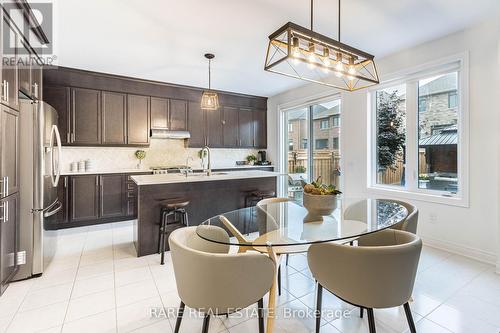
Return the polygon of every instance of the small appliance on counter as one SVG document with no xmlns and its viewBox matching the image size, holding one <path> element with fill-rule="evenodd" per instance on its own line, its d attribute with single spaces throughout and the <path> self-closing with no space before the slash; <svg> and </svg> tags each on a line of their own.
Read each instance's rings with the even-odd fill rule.
<svg viewBox="0 0 500 333">
<path fill-rule="evenodd" d="M 272 162 L 268 161 L 267 162 L 266 151 L 258 151 L 257 162 L 254 164 L 259 165 L 271 165 L 271 163 Z"/>
</svg>

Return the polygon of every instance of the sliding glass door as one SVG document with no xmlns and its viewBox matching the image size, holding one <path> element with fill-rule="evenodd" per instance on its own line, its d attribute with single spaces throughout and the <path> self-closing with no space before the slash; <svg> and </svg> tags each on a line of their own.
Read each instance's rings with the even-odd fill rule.
<svg viewBox="0 0 500 333">
<path fill-rule="evenodd" d="M 283 159 L 287 164 L 286 168 L 288 173 L 288 196 L 298 202 L 302 204 L 303 184 L 316 180 L 328 185 L 340 186 L 340 159 L 341 103 L 339 98 L 286 111 L 284 124 L 286 128 L 281 132 L 285 135 L 283 142 L 285 146 L 282 150 L 285 155 Z"/>
</svg>

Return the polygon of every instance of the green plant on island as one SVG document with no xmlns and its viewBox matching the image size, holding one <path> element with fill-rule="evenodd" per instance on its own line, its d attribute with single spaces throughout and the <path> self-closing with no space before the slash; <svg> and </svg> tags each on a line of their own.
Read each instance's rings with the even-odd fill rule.
<svg viewBox="0 0 500 333">
<path fill-rule="evenodd" d="M 309 184 L 305 184 L 304 187 L 304 192 L 309 194 L 316 195 L 337 195 L 342 193 L 341 191 L 337 190 L 335 186 L 333 184 L 327 185 L 322 183 L 321 180 L 321 176 L 320 176 L 314 181 L 313 181 Z"/>
</svg>

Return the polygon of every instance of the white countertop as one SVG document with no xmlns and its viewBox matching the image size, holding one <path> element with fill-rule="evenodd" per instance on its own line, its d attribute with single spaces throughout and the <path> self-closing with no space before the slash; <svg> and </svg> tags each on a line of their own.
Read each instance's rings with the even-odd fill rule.
<svg viewBox="0 0 500 333">
<path fill-rule="evenodd" d="M 177 183 L 199 182 L 214 181 L 228 180 L 269 177 L 279 177 L 281 174 L 277 172 L 256 170 L 251 171 L 239 171 L 217 172 L 213 172 L 211 176 L 207 176 L 206 174 L 192 174 L 186 177 L 185 175 L 177 174 L 144 175 L 131 176 L 131 178 L 138 186 L 149 185 L 153 185 Z"/>
<path fill-rule="evenodd" d="M 103 174 L 108 174 L 131 173 L 152 173 L 153 171 L 149 169 L 125 168 L 123 169 L 109 169 L 107 170 L 95 169 L 83 172 L 75 172 L 67 170 L 64 171 L 60 174 L 64 176 L 75 175 L 80 175 Z M 212 170 L 219 170 L 240 169 L 244 170 L 246 169 L 269 168 L 271 167 L 274 168 L 274 165 L 247 165 L 239 166 L 235 165 L 231 166 L 212 167 Z M 202 168 L 193 168 L 194 171 L 202 171 Z"/>
</svg>

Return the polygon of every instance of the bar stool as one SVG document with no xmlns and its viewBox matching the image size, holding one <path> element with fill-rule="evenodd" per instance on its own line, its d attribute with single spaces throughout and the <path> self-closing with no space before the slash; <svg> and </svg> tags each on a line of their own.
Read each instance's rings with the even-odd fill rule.
<svg viewBox="0 0 500 333">
<path fill-rule="evenodd" d="M 158 252 L 161 253 L 161 265 L 165 264 L 164 263 L 164 256 L 166 248 L 166 244 L 168 239 L 169 234 L 176 229 L 185 226 L 189 226 L 189 222 L 188 215 L 185 208 L 189 205 L 190 201 L 182 198 L 177 198 L 175 199 L 170 199 L 164 200 L 160 202 L 161 211 L 160 218 L 159 236 L 158 247 Z M 169 222 L 169 217 L 173 216 L 173 220 Z M 176 218 L 180 215 L 180 219 Z"/>
<path fill-rule="evenodd" d="M 276 192 L 273 190 L 266 190 L 262 191 L 258 190 L 255 190 L 248 193 L 245 198 L 245 207 L 248 207 L 255 206 L 256 203 L 264 199 L 276 197 Z"/>
</svg>

